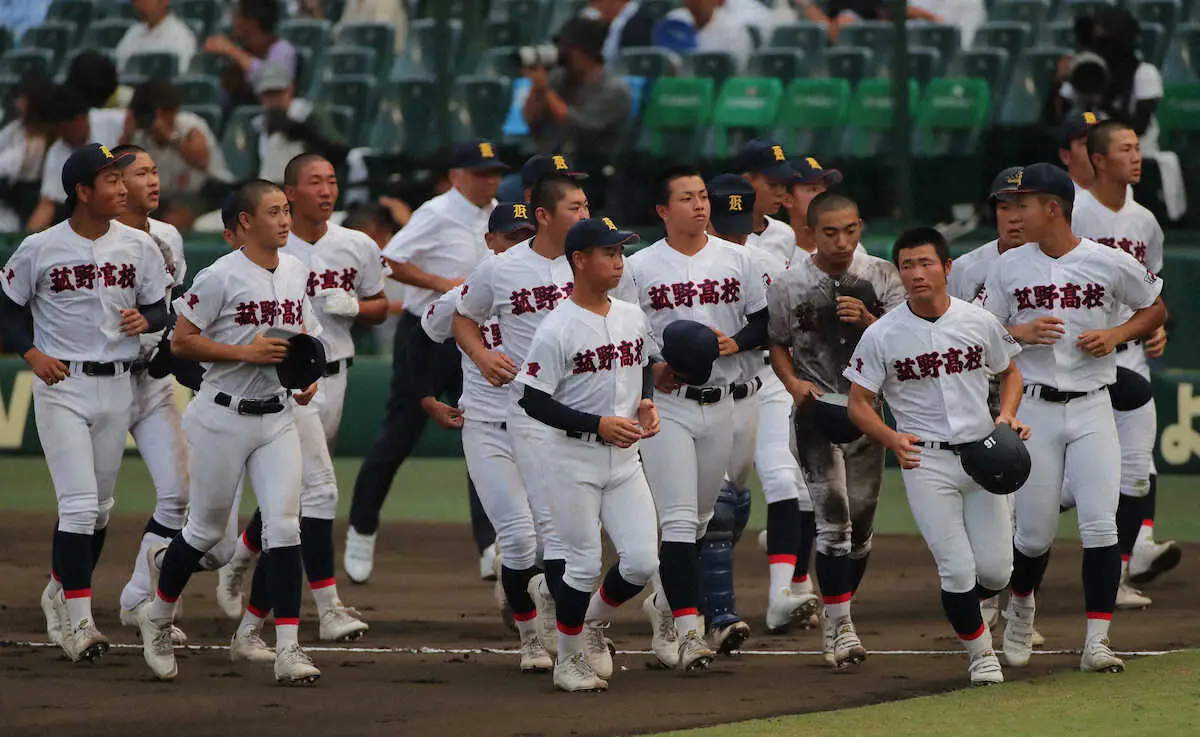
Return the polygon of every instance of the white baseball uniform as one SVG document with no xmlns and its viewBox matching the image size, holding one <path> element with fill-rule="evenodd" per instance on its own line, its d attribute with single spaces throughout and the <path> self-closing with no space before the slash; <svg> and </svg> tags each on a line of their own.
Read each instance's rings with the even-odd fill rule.
<svg viewBox="0 0 1200 737">
<path fill-rule="evenodd" d="M 462 358 L 463 389 L 459 404 L 463 412 L 462 444 L 469 475 L 474 482 L 480 501 L 496 533 L 498 546 L 503 552 L 504 564 L 512 570 L 526 570 L 536 565 L 537 537 L 529 498 L 513 453 L 507 426 L 510 397 L 509 387 L 493 387 L 482 375 L 476 365 L 463 353 Z M 462 289 L 461 285 L 445 293 L 427 307 L 422 319 L 422 327 L 431 340 L 439 343 L 453 338 L 453 319 Z M 480 324 L 481 337 L 487 349 L 505 351 L 499 320 L 493 317 Z"/>
<path fill-rule="evenodd" d="M 947 288 L 950 296 L 973 303 L 982 294 L 988 271 L 1000 254 L 998 240 L 993 240 L 953 260 L 951 270 L 947 280 Z"/>
<path fill-rule="evenodd" d="M 924 443 L 960 445 L 980 440 L 992 432 L 993 422 L 988 406 L 989 374 L 1004 371 L 1021 348 L 994 316 L 982 308 L 952 297 L 948 311 L 934 321 L 915 315 L 906 303 L 886 314 L 864 332 L 844 373 L 845 378 L 884 398 L 896 419 L 897 431 L 917 436 Z M 994 591 L 1007 586 L 1013 565 L 1011 516 L 1006 498 L 983 490 L 964 470 L 953 448 L 921 447 L 919 467 L 901 471 L 911 510 L 938 568 L 942 589 L 954 593 L 971 592 L 979 584 Z"/>
<path fill-rule="evenodd" d="M 1053 345 L 1028 345 L 1015 359 L 1027 388 L 1019 414 L 1021 421 L 1030 426 L 1037 440 L 1029 445 L 1033 472 L 1015 497 L 1016 526 L 1015 547 L 1028 557 L 1038 557 L 1050 549 L 1056 530 L 1065 477 L 1069 492 L 1076 502 L 1081 541 L 1086 549 L 1117 545 L 1115 520 L 1120 476 L 1120 452 L 1107 385 L 1115 382 L 1116 360 L 1113 354 L 1096 359 L 1076 345 L 1081 332 L 1112 327 L 1123 309 L 1149 308 L 1162 290 L 1161 280 L 1127 254 L 1084 238 L 1073 250 L 1058 258 L 1049 257 L 1033 242 L 1001 254 L 989 272 L 981 305 L 1008 326 L 1025 323 L 1046 315 L 1061 318 L 1065 332 Z M 1064 396 L 1044 397 L 1045 391 L 1069 393 Z"/>
<path fill-rule="evenodd" d="M 656 504 L 664 542 L 694 542 L 704 537 L 732 451 L 733 401 L 729 385 L 742 378 L 743 358 L 736 355 L 717 358 L 705 387 L 687 387 L 656 397 L 662 428 L 659 434 L 642 442 L 643 463 Z M 763 274 L 746 249 L 710 236 L 705 246 L 692 257 L 679 252 L 662 239 L 630 256 L 625 263 L 639 303 L 648 316 L 657 343 L 661 345 L 663 330 L 674 321 L 684 319 L 703 323 L 731 337 L 747 324 L 748 316 L 767 307 Z"/>
<path fill-rule="evenodd" d="M 1159 223 L 1150 211 L 1128 196 L 1120 211 L 1113 211 L 1102 204 L 1088 191 L 1084 190 L 1076 197 L 1071 227 L 1076 234 L 1113 248 L 1118 248 L 1136 259 L 1150 271 L 1162 275 L 1164 236 Z M 1157 435 L 1156 407 L 1152 398 L 1146 405 L 1131 411 L 1114 411 L 1121 452 L 1121 494 L 1142 498 L 1149 492 L 1151 475 L 1155 473 L 1153 451 Z M 1117 365 L 1137 372 L 1148 380 L 1151 374 L 1141 340 L 1133 340 L 1117 348 Z M 1121 324 L 1133 314 L 1128 310 L 1120 310 L 1113 324 Z"/>
<path fill-rule="evenodd" d="M 766 220 L 766 226 L 762 232 L 748 234 L 745 245 L 751 248 L 768 253 L 776 261 L 786 266 L 794 257 L 797 249 L 795 233 L 789 225 L 767 215 Z"/>
<path fill-rule="evenodd" d="M 79 236 L 67 220 L 25 239 L 6 264 L 0 286 L 14 303 L 31 308 L 36 349 L 67 364 L 70 376 L 52 386 L 36 379 L 33 390 L 36 425 L 58 501 L 59 531 L 88 535 L 107 526 L 115 484 L 130 423 L 132 392 L 129 369 L 140 353 L 139 339 L 120 333 L 121 309 L 150 305 L 163 300 L 171 283 L 161 252 L 149 235 L 114 221 L 103 236 L 91 241 Z"/>
<path fill-rule="evenodd" d="M 556 481 L 549 494 L 555 529 L 567 551 L 564 582 L 579 591 L 592 592 L 602 571 L 601 523 L 619 555 L 618 570 L 625 581 L 643 586 L 658 567 L 656 521 L 652 497 L 638 456 L 638 443 L 625 449 L 603 442 L 597 434 L 570 434 L 547 425 L 542 453 L 543 473 Z M 655 347 L 647 318 L 636 305 L 610 298 L 608 315 L 593 313 L 567 298 L 543 320 L 535 334 L 514 387 L 522 394 L 527 386 L 544 392 L 569 408 L 590 414 L 636 419 L 643 386 L 643 369 Z"/>
<path fill-rule="evenodd" d="M 188 439 L 192 505 L 182 535 L 190 547 L 206 553 L 224 538 L 241 477 L 247 471 L 263 517 L 263 549 L 300 545 L 299 528 L 302 453 L 292 405 L 278 379 L 274 365 L 232 362 L 206 363 L 200 392 L 184 413 L 184 429 Z M 239 250 L 223 256 L 198 274 L 192 287 L 174 302 L 176 313 L 196 326 L 204 337 L 228 345 L 247 345 L 259 333 L 272 327 L 319 336 L 322 330 L 307 296 L 308 268 L 298 259 L 282 252 L 273 272 L 257 265 Z M 255 401 L 278 410 L 252 415 L 253 405 Z"/>
<path fill-rule="evenodd" d="M 505 352 L 519 367 L 524 362 L 536 331 L 548 314 L 570 295 L 573 285 L 572 269 L 563 256 L 548 260 L 531 249 L 532 239 L 516 245 L 499 255 L 483 260 L 463 285 L 456 308 L 459 313 L 482 325 L 494 318 L 499 322 Z M 548 428 L 528 417 L 517 404 L 519 397 L 510 386 L 506 423 L 512 450 L 528 496 L 544 557 L 553 560 L 565 560 L 567 552 L 556 534 L 550 506 L 550 493 L 557 480 L 545 472 L 544 446 L 548 436 Z"/>
</svg>

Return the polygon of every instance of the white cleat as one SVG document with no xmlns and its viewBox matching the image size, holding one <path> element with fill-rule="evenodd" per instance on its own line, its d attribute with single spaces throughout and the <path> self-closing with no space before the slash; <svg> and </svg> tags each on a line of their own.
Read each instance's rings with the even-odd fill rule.
<svg viewBox="0 0 1200 737">
<path fill-rule="evenodd" d="M 1142 585 L 1149 583 L 1161 575 L 1175 568 L 1181 560 L 1182 552 L 1179 546 L 1173 541 L 1158 543 L 1151 539 L 1142 539 L 1135 543 L 1129 566 L 1129 579 L 1132 583 Z"/>
<path fill-rule="evenodd" d="M 1115 673 L 1124 672 L 1125 663 L 1113 653 L 1108 637 L 1095 637 L 1085 643 L 1080 662 L 1080 671 L 1085 672 L 1102 672 Z"/>
<path fill-rule="evenodd" d="M 832 645 L 834 664 L 835 668 L 841 670 L 850 665 L 859 665 L 867 659 L 867 653 L 858 636 L 852 620 L 848 617 L 843 617 L 833 626 L 834 636 Z"/>
<path fill-rule="evenodd" d="M 813 595 L 815 600 L 814 611 L 808 616 L 807 620 L 801 620 L 800 625 L 807 629 L 814 629 L 821 626 L 821 620 L 817 610 L 820 608 L 821 598 L 816 596 L 811 576 L 807 576 L 801 581 L 791 581 L 790 588 L 792 594 L 798 596 Z"/>
<path fill-rule="evenodd" d="M 606 634 L 609 627 L 609 623 L 585 622 L 583 631 L 584 651 L 588 661 L 597 675 L 602 679 L 607 680 L 611 678 L 614 669 L 613 654 L 615 648 Z"/>
<path fill-rule="evenodd" d="M 558 661 L 554 667 L 553 682 L 556 689 L 568 692 L 594 692 L 607 690 L 608 682 L 597 674 L 583 652 L 575 652 L 568 657 Z"/>
<path fill-rule="evenodd" d="M 796 594 L 791 587 L 782 588 L 770 599 L 766 615 L 766 631 L 770 634 L 781 634 L 786 632 L 797 619 L 807 622 L 816 611 L 818 603 L 817 597 L 811 593 L 803 594 Z"/>
<path fill-rule="evenodd" d="M 243 561 L 236 556 L 227 564 L 218 569 L 218 581 L 216 587 L 216 597 L 221 610 L 231 619 L 240 619 L 244 611 L 245 599 L 243 591 L 246 574 L 251 571 L 257 559 L 257 554 Z"/>
<path fill-rule="evenodd" d="M 969 668 L 970 682 L 972 686 L 986 686 L 1000 684 L 1004 682 L 1003 672 L 1000 663 L 993 650 L 989 649 L 977 657 L 971 658 Z"/>
<path fill-rule="evenodd" d="M 1028 597 L 1011 596 L 1003 615 L 1006 620 L 1003 638 L 1003 651 L 1005 664 L 1015 667 L 1022 667 L 1028 664 L 1033 649 L 1034 621 L 1037 606 L 1031 593 Z"/>
<path fill-rule="evenodd" d="M 551 671 L 554 667 L 554 660 L 542 645 L 538 634 L 535 630 L 521 640 L 520 649 L 520 668 L 522 673 L 543 673 Z"/>
<path fill-rule="evenodd" d="M 1143 594 L 1140 590 L 1135 588 L 1122 581 L 1118 589 L 1115 604 L 1117 610 L 1135 610 L 1144 609 L 1152 603 L 1151 599 Z"/>
<path fill-rule="evenodd" d="M 836 637 L 836 630 L 833 622 L 826 616 L 822 615 L 821 618 L 822 633 L 823 637 L 822 642 L 822 656 L 824 661 L 828 666 L 836 668 L 837 664 L 834 652 L 834 644 Z"/>
<path fill-rule="evenodd" d="M 499 558 L 498 546 L 494 543 L 483 550 L 479 559 L 479 570 L 481 580 L 488 581 L 492 581 L 497 579 L 497 565 Z"/>
<path fill-rule="evenodd" d="M 142 640 L 144 660 L 158 680 L 173 680 L 178 673 L 171 633 L 171 621 L 155 622 L 149 618 L 150 606 L 144 603 L 137 608 L 138 624 Z"/>
<path fill-rule="evenodd" d="M 989 598 L 980 600 L 980 610 L 984 623 L 988 626 L 989 630 L 995 628 L 999 622 L 1001 614 L 1000 601 L 1000 596 L 998 594 Z"/>
<path fill-rule="evenodd" d="M 652 651 L 662 667 L 673 669 L 678 665 L 679 651 L 678 635 L 675 626 L 673 614 L 669 611 L 664 612 L 656 607 L 654 601 L 656 594 L 652 594 L 644 599 L 641 607 L 643 612 L 650 622 L 652 629 Z"/>
<path fill-rule="evenodd" d="M 714 652 L 707 644 L 704 639 L 698 632 L 693 630 L 688 632 L 679 638 L 678 653 L 678 669 L 688 672 L 707 670 L 715 656 Z"/>
<path fill-rule="evenodd" d="M 286 647 L 275 656 L 274 663 L 274 673 L 276 682 L 282 685 L 306 685 L 315 683 L 320 678 L 321 674 L 309 657 L 298 644 L 291 644 Z"/>
<path fill-rule="evenodd" d="M 357 640 L 364 636 L 370 626 L 361 619 L 361 614 L 355 609 L 339 602 L 319 616 L 319 640 L 327 642 L 347 642 Z"/>
<path fill-rule="evenodd" d="M 137 628 L 139 627 L 138 618 L 138 611 L 143 607 L 149 605 L 150 599 L 140 603 L 132 610 L 120 608 L 120 622 L 122 626 Z M 176 625 L 172 624 L 171 629 L 172 642 L 175 647 L 182 647 L 187 645 L 188 640 L 185 632 Z M 177 605 L 176 611 L 179 612 L 179 606 Z"/>
<path fill-rule="evenodd" d="M 527 589 L 535 605 L 538 624 L 539 637 L 543 647 L 547 652 L 556 653 L 558 649 L 558 636 L 556 616 L 556 604 L 549 590 L 545 574 L 537 574 L 528 581 Z"/>
<path fill-rule="evenodd" d="M 347 577 L 354 583 L 363 584 L 368 581 L 373 571 L 374 554 L 377 536 L 373 534 L 368 535 L 360 534 L 352 526 L 348 528 L 343 563 Z"/>
<path fill-rule="evenodd" d="M 68 615 L 66 609 L 65 596 L 60 588 L 55 596 L 50 595 L 50 584 L 48 583 L 41 594 L 40 605 L 46 620 L 47 637 L 54 645 L 61 645 L 63 640 L 63 633 L 70 627 Z"/>
<path fill-rule="evenodd" d="M 1032 647 L 1037 648 L 1042 647 L 1045 643 L 1045 639 L 1040 632 L 1034 629 L 1032 634 L 1031 641 Z"/>
<path fill-rule="evenodd" d="M 255 627 L 243 627 L 233 636 L 230 646 L 230 660 L 234 663 L 246 662 L 260 664 L 274 664 L 276 660 L 276 652 L 263 641 L 260 628 Z"/>
<path fill-rule="evenodd" d="M 86 661 L 90 662 L 102 658 L 109 649 L 109 641 L 95 626 L 90 620 L 84 619 L 78 628 L 64 632 L 60 644 L 63 651 L 72 662 Z"/>
<path fill-rule="evenodd" d="M 731 655 L 741 650 L 742 646 L 750 638 L 751 630 L 748 624 L 742 621 L 738 621 L 727 625 L 715 628 L 711 634 L 713 641 L 713 649 L 723 655 Z"/>
</svg>

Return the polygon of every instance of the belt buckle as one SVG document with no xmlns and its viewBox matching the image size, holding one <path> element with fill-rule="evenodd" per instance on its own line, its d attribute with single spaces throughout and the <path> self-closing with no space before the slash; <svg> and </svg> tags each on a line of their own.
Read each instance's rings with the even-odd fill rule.
<svg viewBox="0 0 1200 737">
<path fill-rule="evenodd" d="M 720 401 L 722 389 L 718 387 L 707 387 L 700 390 L 700 402 L 703 404 L 712 404 Z"/>
<path fill-rule="evenodd" d="M 250 410 L 252 406 L 252 400 L 242 399 L 238 401 L 236 409 L 237 414 L 242 415 L 247 415 L 251 414 Z"/>
</svg>

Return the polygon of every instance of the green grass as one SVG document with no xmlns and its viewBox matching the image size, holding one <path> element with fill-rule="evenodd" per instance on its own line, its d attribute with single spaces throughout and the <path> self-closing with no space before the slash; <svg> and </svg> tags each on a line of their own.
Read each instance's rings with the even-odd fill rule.
<svg viewBox="0 0 1200 737">
<path fill-rule="evenodd" d="M 1200 733 L 1200 653 L 1191 652 L 1131 660 L 1125 674 L 1113 677 L 1071 672 L 985 689 L 966 689 L 956 692 L 834 712 L 766 719 L 665 734 L 658 737 L 779 737 L 797 735 L 808 737 L 931 737 L 967 735 L 971 737 L 1055 737 L 1117 735 L 1144 737 L 1180 737 Z"/>
<path fill-rule="evenodd" d="M 461 459 L 413 458 L 402 465 L 383 511 L 384 519 L 467 522 L 465 466 Z M 44 461 L 41 457 L 0 455 L 0 510 L 53 510 L 55 505 L 54 493 Z M 1156 529 L 1158 539 L 1200 541 L 1200 514 L 1196 513 L 1193 492 L 1197 482 L 1194 476 L 1163 476 L 1159 481 Z M 116 513 L 147 514 L 154 509 L 154 491 L 144 463 L 139 456 L 129 455 L 123 463 L 116 492 Z M 888 469 L 876 519 L 876 530 L 881 533 L 916 534 L 917 530 L 911 516 L 898 471 Z M 339 516 L 347 513 L 354 483 L 361 461 L 356 458 L 340 458 L 335 461 L 341 494 Z M 750 528 L 765 528 L 765 503 L 755 482 Z M 1077 538 L 1074 514 L 1063 514 L 1059 533 L 1064 538 Z M 253 497 L 247 493 L 243 503 L 244 512 L 253 510 Z"/>
</svg>

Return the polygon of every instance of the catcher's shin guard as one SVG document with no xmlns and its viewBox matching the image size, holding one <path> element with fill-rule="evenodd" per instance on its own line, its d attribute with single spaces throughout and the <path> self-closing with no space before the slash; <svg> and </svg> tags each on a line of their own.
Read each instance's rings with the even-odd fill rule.
<svg viewBox="0 0 1200 737">
<path fill-rule="evenodd" d="M 744 513 L 739 514 L 739 491 L 727 486 L 720 491 L 715 507 L 714 515 L 708 526 L 706 534 L 700 542 L 700 561 L 701 608 L 709 628 L 721 627 L 741 620 L 736 611 L 733 574 L 733 547 L 749 516 L 749 491 L 745 492 Z"/>
</svg>

